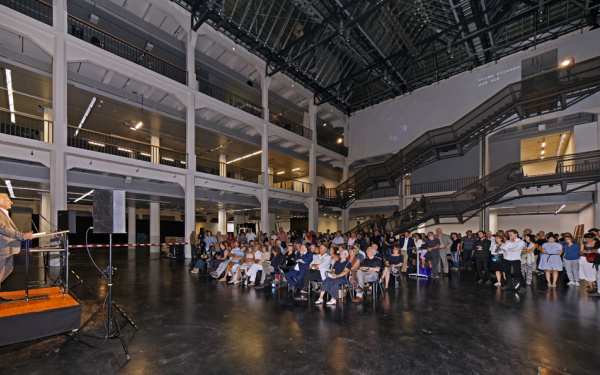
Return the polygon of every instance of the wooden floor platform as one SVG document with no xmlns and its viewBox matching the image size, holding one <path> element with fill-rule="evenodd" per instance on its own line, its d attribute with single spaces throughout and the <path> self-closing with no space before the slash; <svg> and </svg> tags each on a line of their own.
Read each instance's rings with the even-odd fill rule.
<svg viewBox="0 0 600 375">
<path fill-rule="evenodd" d="M 31 289 L 29 293 L 30 301 L 16 301 L 0 303 L 0 332 L 4 332 L 0 337 L 0 345 L 5 345 L 35 339 L 69 331 L 78 328 L 80 324 L 82 307 L 80 303 L 69 294 L 64 295 L 58 286 L 49 288 Z M 7 299 L 17 300 L 25 298 L 25 290 L 1 292 L 0 297 Z M 45 295 L 49 298 L 34 299 Z"/>
</svg>

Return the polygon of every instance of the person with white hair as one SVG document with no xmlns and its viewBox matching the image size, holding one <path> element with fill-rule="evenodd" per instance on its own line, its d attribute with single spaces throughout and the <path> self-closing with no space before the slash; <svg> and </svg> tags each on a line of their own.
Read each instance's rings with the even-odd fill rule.
<svg viewBox="0 0 600 375">
<path fill-rule="evenodd" d="M 347 260 L 349 254 L 347 250 L 342 250 L 339 255 L 340 259 L 335 263 L 329 276 L 321 283 L 321 292 L 319 298 L 314 304 L 322 304 L 324 295 L 327 292 L 332 298 L 325 304 L 330 305 L 335 305 L 337 302 L 339 286 L 340 284 L 348 282 L 348 276 L 352 267 L 352 263 Z"/>
<path fill-rule="evenodd" d="M 356 296 L 353 301 L 356 302 L 361 302 L 363 299 L 363 291 L 365 283 L 378 280 L 380 270 L 382 266 L 382 260 L 375 256 L 375 251 L 372 247 L 368 247 L 366 252 L 367 256 L 361 263 L 359 269 L 356 274 L 358 287 L 356 290 Z"/>
</svg>

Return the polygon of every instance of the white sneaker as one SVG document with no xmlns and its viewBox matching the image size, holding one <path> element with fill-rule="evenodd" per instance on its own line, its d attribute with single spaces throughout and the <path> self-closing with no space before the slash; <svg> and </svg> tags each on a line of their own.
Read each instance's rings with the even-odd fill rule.
<svg viewBox="0 0 600 375">
<path fill-rule="evenodd" d="M 574 282 L 575 287 L 576 286 L 580 286 L 580 282 L 579 284 L 576 280 L 576 282 Z"/>
<path fill-rule="evenodd" d="M 574 282 L 572 281 L 570 281 L 566 284 L 569 285 L 574 285 Z"/>
<path fill-rule="evenodd" d="M 334 305 L 338 302 L 337 301 L 332 299 L 333 300 L 330 300 L 325 304 L 330 305 Z"/>
<path fill-rule="evenodd" d="M 323 303 L 323 299 L 319 298 L 315 303 L 315 304 L 319 305 L 317 304 L 322 304 Z"/>
<path fill-rule="evenodd" d="M 495 286 L 501 286 L 501 284 L 502 283 L 498 282 L 493 285 Z"/>
</svg>

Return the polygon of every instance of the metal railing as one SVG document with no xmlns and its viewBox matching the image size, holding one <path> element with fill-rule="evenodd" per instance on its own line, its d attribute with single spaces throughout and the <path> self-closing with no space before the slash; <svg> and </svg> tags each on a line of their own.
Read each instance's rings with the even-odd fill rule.
<svg viewBox="0 0 600 375">
<path fill-rule="evenodd" d="M 312 130 L 306 127 L 301 124 L 294 121 L 288 119 L 282 116 L 270 115 L 270 123 L 271 123 L 301 136 L 312 140 Z"/>
<path fill-rule="evenodd" d="M 262 117 L 262 108 L 261 106 L 250 101 L 219 86 L 196 75 L 196 79 L 198 84 L 198 91 L 202 93 L 234 107 L 258 117 Z"/>
<path fill-rule="evenodd" d="M 274 187 L 290 190 L 298 192 L 310 194 L 311 192 L 311 184 L 309 183 L 297 180 L 289 179 L 275 175 L 270 175 L 270 185 Z"/>
<path fill-rule="evenodd" d="M 469 212 L 477 213 L 485 206 L 496 201 L 519 186 L 540 186 L 573 182 L 600 181 L 600 151 L 573 154 L 549 158 L 542 160 L 538 159 L 509 163 L 490 174 L 450 194 L 428 197 L 423 201 L 418 200 L 397 214 L 398 224 L 386 229 L 400 231 L 415 227 L 419 224 L 436 217 L 457 217 Z M 364 222 L 352 230 L 363 230 L 368 229 L 370 223 Z"/>
<path fill-rule="evenodd" d="M 465 177 L 467 178 L 454 179 L 450 180 L 436 181 L 421 183 L 412 184 L 408 183 L 405 190 L 405 195 L 416 195 L 436 193 L 442 192 L 455 191 L 460 189 L 472 183 L 478 179 L 478 177 Z"/>
<path fill-rule="evenodd" d="M 52 143 L 53 125 L 52 121 L 47 121 L 42 118 L 17 112 L 12 112 L 12 117 L 10 111 L 0 107 L 0 133 L 24 138 L 37 140 Z"/>
<path fill-rule="evenodd" d="M 334 130 L 324 126 L 317 126 L 317 144 L 328 149 L 333 151 L 339 154 L 346 156 L 348 155 L 348 147 L 344 146 L 343 142 L 338 143 L 339 138 L 343 140 L 343 135 Z"/>
<path fill-rule="evenodd" d="M 187 71 L 177 66 L 123 40 L 106 32 L 91 24 L 73 16 L 68 15 L 68 30 L 69 34 L 83 40 L 111 53 L 178 82 L 183 84 L 187 84 Z"/>
<path fill-rule="evenodd" d="M 52 5 L 44 1 L 38 0 L 0 0 L 0 4 L 19 12 L 44 23 L 51 26 L 53 25 L 53 14 Z"/>
<path fill-rule="evenodd" d="M 482 137 L 491 131 L 514 123 L 530 116 L 565 109 L 599 91 L 600 91 L 600 58 L 594 58 L 563 69 L 555 69 L 534 77 L 508 85 L 475 109 L 451 125 L 428 131 L 382 163 L 370 165 L 358 171 L 351 177 L 336 188 L 339 201 L 330 203 L 346 207 L 355 197 L 375 187 L 378 180 L 392 180 L 397 181 L 399 177 L 417 168 L 445 157 L 452 157 L 462 155 L 477 144 Z M 545 89 L 537 89 L 541 82 L 547 84 Z"/>
<path fill-rule="evenodd" d="M 74 126 L 67 126 L 67 146 L 93 151 L 138 160 L 185 169 L 187 166 L 187 154 L 171 149 L 131 140 L 121 137 L 109 135 L 89 130 L 79 129 Z"/>
<path fill-rule="evenodd" d="M 221 162 L 200 157 L 196 157 L 196 171 L 198 172 L 205 173 L 217 176 L 221 176 L 241 181 L 257 183 L 263 183 L 261 178 L 262 174 L 260 171 L 229 165 Z"/>
<path fill-rule="evenodd" d="M 375 190 L 368 192 L 358 196 L 357 200 L 371 199 L 382 198 L 399 197 L 399 186 L 395 186 L 393 187 L 379 188 Z"/>
<path fill-rule="evenodd" d="M 197 156 L 196 159 L 196 171 L 199 172 L 219 176 L 221 169 L 221 164 L 224 164 L 217 161 L 208 159 Z"/>
</svg>

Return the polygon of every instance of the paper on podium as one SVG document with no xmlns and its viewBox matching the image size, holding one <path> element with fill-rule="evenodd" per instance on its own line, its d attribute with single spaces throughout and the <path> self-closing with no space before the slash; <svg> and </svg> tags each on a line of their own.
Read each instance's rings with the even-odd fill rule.
<svg viewBox="0 0 600 375">
<path fill-rule="evenodd" d="M 44 232 L 40 232 L 36 233 L 33 234 L 34 238 L 39 238 L 53 236 L 62 234 L 70 232 L 67 230 L 64 231 L 60 231 L 48 233 Z"/>
</svg>

